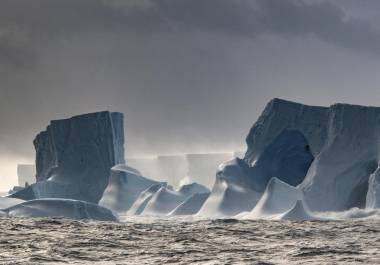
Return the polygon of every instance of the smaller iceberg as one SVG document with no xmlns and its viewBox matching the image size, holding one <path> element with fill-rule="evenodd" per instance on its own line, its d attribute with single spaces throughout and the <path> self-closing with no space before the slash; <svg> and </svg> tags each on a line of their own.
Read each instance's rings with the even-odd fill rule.
<svg viewBox="0 0 380 265">
<path fill-rule="evenodd" d="M 60 217 L 72 219 L 91 219 L 101 221 L 117 221 L 117 219 L 113 213 L 109 210 L 96 204 L 83 201 L 74 200 L 70 199 L 34 199 L 36 200 L 26 201 L 3 210 L 9 217 Z"/>
<path fill-rule="evenodd" d="M 109 183 L 107 187 L 104 192 L 99 204 L 100 205 L 118 213 L 124 213 L 128 211 L 134 203 L 140 194 L 142 192 L 147 189 L 153 185 L 160 184 L 165 184 L 167 183 L 155 181 L 147 178 L 141 175 L 139 171 L 123 164 L 119 165 L 115 166 L 111 169 L 111 174 L 109 178 Z"/>
<path fill-rule="evenodd" d="M 21 203 L 25 201 L 23 200 L 14 198 L 6 197 L 0 197 L 0 210 L 3 209 L 5 209 Z"/>
<path fill-rule="evenodd" d="M 182 204 L 195 195 L 201 195 L 206 194 L 207 196 L 210 192 L 206 187 L 200 184 L 196 183 L 192 183 L 185 185 L 181 186 L 178 190 L 173 190 L 169 187 L 163 186 L 156 191 L 153 196 L 147 195 L 152 192 L 147 190 L 146 195 L 142 195 L 141 198 L 146 197 L 146 200 L 141 202 L 139 209 L 140 214 L 144 215 L 159 216 L 163 216 L 171 214 L 176 208 Z M 195 211 L 198 207 L 198 211 L 201 205 L 199 207 L 199 199 L 192 198 L 194 199 L 190 201 L 185 205 L 183 205 L 183 210 L 178 210 L 184 213 L 188 211 Z M 145 204 L 144 210 L 141 210 L 144 204 Z M 190 204 L 194 201 L 194 205 Z"/>
<path fill-rule="evenodd" d="M 147 204 L 158 190 L 163 187 L 166 187 L 166 185 L 162 184 L 156 184 L 154 185 L 153 185 L 144 191 L 140 193 L 140 194 L 136 200 L 133 204 L 131 208 L 128 210 L 127 215 L 140 215 L 143 211 L 145 208 Z"/>
</svg>

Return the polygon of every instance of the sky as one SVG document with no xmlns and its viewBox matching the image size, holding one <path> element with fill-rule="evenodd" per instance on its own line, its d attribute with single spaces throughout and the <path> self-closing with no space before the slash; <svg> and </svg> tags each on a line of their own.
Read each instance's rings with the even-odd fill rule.
<svg viewBox="0 0 380 265">
<path fill-rule="evenodd" d="M 16 183 L 16 164 L 34 162 L 34 150 L 32 142 L 36 134 L 45 129 L 50 120 L 70 117 L 77 114 L 104 110 L 119 111 L 125 113 L 126 152 L 128 156 L 200 152 L 213 152 L 245 149 L 245 137 L 267 102 L 275 97 L 316 105 L 328 105 L 338 102 L 380 106 L 380 1 L 363 0 L 359 1 L 349 0 L 174 0 L 33 0 L 2 0 L 0 4 L 0 190 L 8 189 Z"/>
</svg>

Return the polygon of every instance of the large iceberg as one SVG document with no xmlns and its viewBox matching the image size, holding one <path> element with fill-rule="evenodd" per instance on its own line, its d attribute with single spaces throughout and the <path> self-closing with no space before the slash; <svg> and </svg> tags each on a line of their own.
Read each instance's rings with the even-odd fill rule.
<svg viewBox="0 0 380 265">
<path fill-rule="evenodd" d="M 10 196 L 27 200 L 38 198 L 68 198 L 82 200 L 97 203 L 100 199 L 108 183 L 108 179 L 110 174 L 110 168 L 117 164 L 124 163 L 124 141 L 123 114 L 105 111 L 95 113 L 80 115 L 68 119 L 58 120 L 53 120 L 45 131 L 41 132 L 34 141 L 34 145 L 36 150 L 36 176 L 38 182 Z"/>
<path fill-rule="evenodd" d="M 100 201 L 99 200 L 99 205 L 106 207 L 116 212 L 123 213 L 128 211 L 136 200 L 140 194 L 142 192 L 153 185 L 166 185 L 166 183 L 156 181 L 146 178 L 137 170 L 123 164 L 121 164 L 116 166 L 111 169 L 111 174 L 109 178 L 109 182 Z"/>
<path fill-rule="evenodd" d="M 278 134 L 273 140 L 263 151 L 251 165 L 238 158 L 222 164 L 217 174 L 215 183 L 210 196 L 205 203 L 198 214 L 207 217 L 216 217 L 233 216 L 242 212 L 249 211 L 256 205 L 271 178 L 275 177 L 291 185 L 295 186 L 302 182 L 314 158 L 310 151 L 309 145 L 303 134 L 296 130 L 285 130 Z"/>
<path fill-rule="evenodd" d="M 323 107 L 309 106 L 278 99 L 274 99 L 269 103 L 260 117 L 251 130 L 247 138 L 248 149 L 244 160 L 249 164 L 253 165 L 274 139 L 285 130 L 297 130 L 303 134 L 309 144 L 311 152 L 315 158 L 310 167 L 304 180 L 298 187 L 303 190 L 306 204 L 314 211 L 339 211 L 355 207 L 364 207 L 366 203 L 369 177 L 378 168 L 380 131 L 380 107 L 368 107 L 345 104 L 335 104 L 329 107 Z"/>
<path fill-rule="evenodd" d="M 92 219 L 102 221 L 118 221 L 114 214 L 109 210 L 96 204 L 91 203 L 82 201 L 67 199 L 37 199 L 35 200 L 26 201 L 3 210 L 9 217 L 61 217 L 73 219 Z"/>
</svg>

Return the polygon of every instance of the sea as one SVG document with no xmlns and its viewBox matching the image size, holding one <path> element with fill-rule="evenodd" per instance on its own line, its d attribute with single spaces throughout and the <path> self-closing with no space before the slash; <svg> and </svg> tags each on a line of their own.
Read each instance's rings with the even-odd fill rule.
<svg viewBox="0 0 380 265">
<path fill-rule="evenodd" d="M 108 222 L 73 220 L 57 218 L 2 218 L 0 222 L 0 264 L 145 264 L 255 264 L 259 265 L 284 264 L 380 264 L 380 219 L 326 221 L 270 221 L 266 220 L 246 221 L 230 219 L 205 220 L 173 218 L 162 219 L 142 218 L 128 218 L 122 222 Z"/>
</svg>

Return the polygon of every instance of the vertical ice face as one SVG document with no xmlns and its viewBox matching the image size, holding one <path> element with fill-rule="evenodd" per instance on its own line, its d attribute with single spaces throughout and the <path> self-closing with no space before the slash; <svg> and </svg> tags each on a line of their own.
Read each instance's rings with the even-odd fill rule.
<svg viewBox="0 0 380 265">
<path fill-rule="evenodd" d="M 105 111 L 101 112 L 86 114 L 77 116 L 67 119 L 52 121 L 45 131 L 39 134 L 34 141 L 36 152 L 37 183 L 28 189 L 15 194 L 13 196 L 25 199 L 37 198 L 56 197 L 78 199 L 97 203 L 101 197 L 107 185 L 110 172 L 110 168 L 119 163 L 124 163 L 124 145 L 123 114 Z"/>
</svg>

